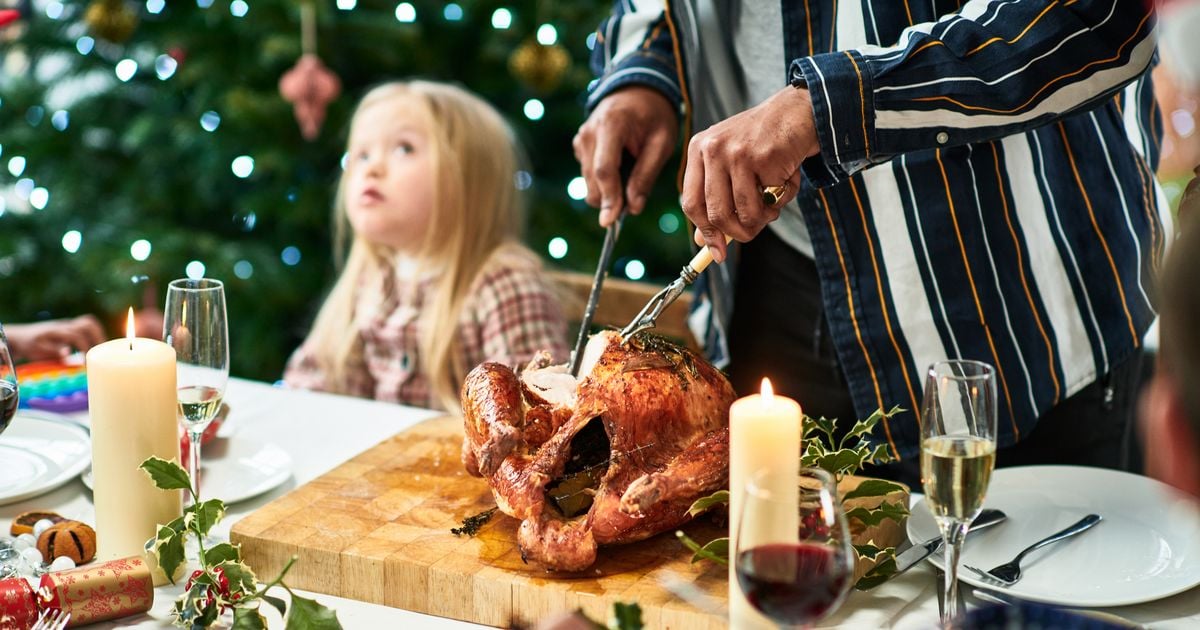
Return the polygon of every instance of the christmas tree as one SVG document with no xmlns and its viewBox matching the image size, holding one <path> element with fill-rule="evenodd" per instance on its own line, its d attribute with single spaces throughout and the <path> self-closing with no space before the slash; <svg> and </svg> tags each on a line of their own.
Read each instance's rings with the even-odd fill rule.
<svg viewBox="0 0 1200 630">
<path fill-rule="evenodd" d="M 318 135 L 306 141 L 278 82 L 306 49 L 301 26 L 302 2 L 291 0 L 90 0 L 0 0 L 0 8 L 18 8 L 21 18 L 0 32 L 0 322 L 34 320 L 94 311 L 117 333 L 127 306 L 161 306 L 166 283 L 181 276 L 212 277 L 226 281 L 234 375 L 273 380 L 306 330 L 335 273 L 330 241 L 331 208 L 350 112 L 366 88 L 383 81 L 414 76 L 459 82 L 491 101 L 515 127 L 530 155 L 530 169 L 515 184 L 529 189 L 531 206 L 527 243 L 553 266 L 592 273 L 603 237 L 594 212 L 581 201 L 585 189 L 571 153 L 571 139 L 584 117 L 583 94 L 592 76 L 587 64 L 595 28 L 609 8 L 608 2 L 462 1 L 456 3 L 313 0 L 308 45 L 340 80 L 341 94 L 330 103 Z M 643 215 L 626 221 L 612 271 L 616 276 L 659 281 L 670 279 L 690 254 L 673 182 L 674 165 L 669 164 Z"/>
</svg>

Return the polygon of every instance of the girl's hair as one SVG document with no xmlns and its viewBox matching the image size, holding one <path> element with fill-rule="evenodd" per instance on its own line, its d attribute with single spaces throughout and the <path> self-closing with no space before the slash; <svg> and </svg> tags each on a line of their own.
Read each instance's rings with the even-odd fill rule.
<svg viewBox="0 0 1200 630">
<path fill-rule="evenodd" d="M 538 264 L 536 256 L 519 244 L 526 202 L 515 186 L 515 175 L 525 159 L 512 131 L 497 111 L 482 99 L 455 85 L 419 80 L 386 83 L 368 91 L 358 106 L 351 123 L 351 133 L 365 109 L 384 106 L 426 122 L 434 174 L 432 205 L 428 228 L 416 256 L 420 275 L 436 269 L 439 274 L 419 317 L 419 367 L 430 382 L 433 401 L 452 411 L 458 408 L 458 386 L 471 366 L 464 365 L 457 332 L 461 311 L 472 287 L 488 259 L 507 254 Z M 347 216 L 343 194 L 349 179 L 344 169 L 338 185 L 334 211 L 334 258 L 341 262 L 347 241 L 351 244 L 341 274 L 319 312 L 310 335 L 318 364 L 327 373 L 334 391 L 347 392 L 349 365 L 362 361 L 359 316 L 354 310 L 359 290 L 383 292 L 381 269 L 394 264 L 394 252 L 354 234 Z"/>
</svg>

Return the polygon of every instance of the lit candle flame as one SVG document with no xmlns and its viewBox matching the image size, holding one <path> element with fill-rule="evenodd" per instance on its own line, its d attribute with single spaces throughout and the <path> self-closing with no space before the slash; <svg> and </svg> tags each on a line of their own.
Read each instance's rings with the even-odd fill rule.
<svg viewBox="0 0 1200 630">
<path fill-rule="evenodd" d="M 134 316 L 132 307 L 129 307 L 127 319 L 126 330 L 127 339 L 132 340 L 135 336 L 135 329 Z"/>
<path fill-rule="evenodd" d="M 771 384 L 768 378 L 763 378 L 760 393 L 764 403 L 768 403 L 772 402 L 774 394 Z"/>
</svg>

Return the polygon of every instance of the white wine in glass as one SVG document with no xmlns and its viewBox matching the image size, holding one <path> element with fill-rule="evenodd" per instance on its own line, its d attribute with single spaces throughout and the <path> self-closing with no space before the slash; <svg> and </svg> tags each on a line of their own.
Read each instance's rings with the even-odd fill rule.
<svg viewBox="0 0 1200 630">
<path fill-rule="evenodd" d="M 949 360 L 933 364 L 928 370 L 921 413 L 921 473 L 926 500 L 945 541 L 945 570 L 942 627 L 950 627 L 957 614 L 956 596 L 959 555 L 970 523 L 981 511 L 995 460 L 997 420 L 996 380 L 994 368 L 986 363 L 966 360 Z"/>
<path fill-rule="evenodd" d="M 201 448 L 201 436 L 220 408 L 229 373 L 228 329 L 223 284 L 216 279 L 176 279 L 169 284 L 164 315 L 164 341 L 175 349 L 176 355 L 179 416 L 189 440 L 188 470 L 192 479 L 194 498 L 199 501 Z"/>
</svg>

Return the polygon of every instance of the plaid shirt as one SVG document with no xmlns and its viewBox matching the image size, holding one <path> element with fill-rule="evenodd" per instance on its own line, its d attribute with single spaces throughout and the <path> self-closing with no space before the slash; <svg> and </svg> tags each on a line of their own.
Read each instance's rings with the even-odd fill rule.
<svg viewBox="0 0 1200 630">
<path fill-rule="evenodd" d="M 515 367 L 528 363 L 538 351 L 548 350 L 556 361 L 565 361 L 568 354 L 566 317 L 538 268 L 496 258 L 486 272 L 477 280 L 459 317 L 459 357 L 468 369 L 488 360 Z M 435 277 L 405 278 L 388 268 L 378 284 L 369 279 L 358 288 L 355 321 L 362 344 L 361 351 L 352 356 L 345 394 L 429 408 L 442 406 L 432 398 L 431 384 L 422 369 L 419 347 L 419 317 L 437 283 Z M 333 389 L 326 373 L 318 365 L 309 338 L 293 353 L 283 378 L 289 387 L 327 391 Z"/>
</svg>

